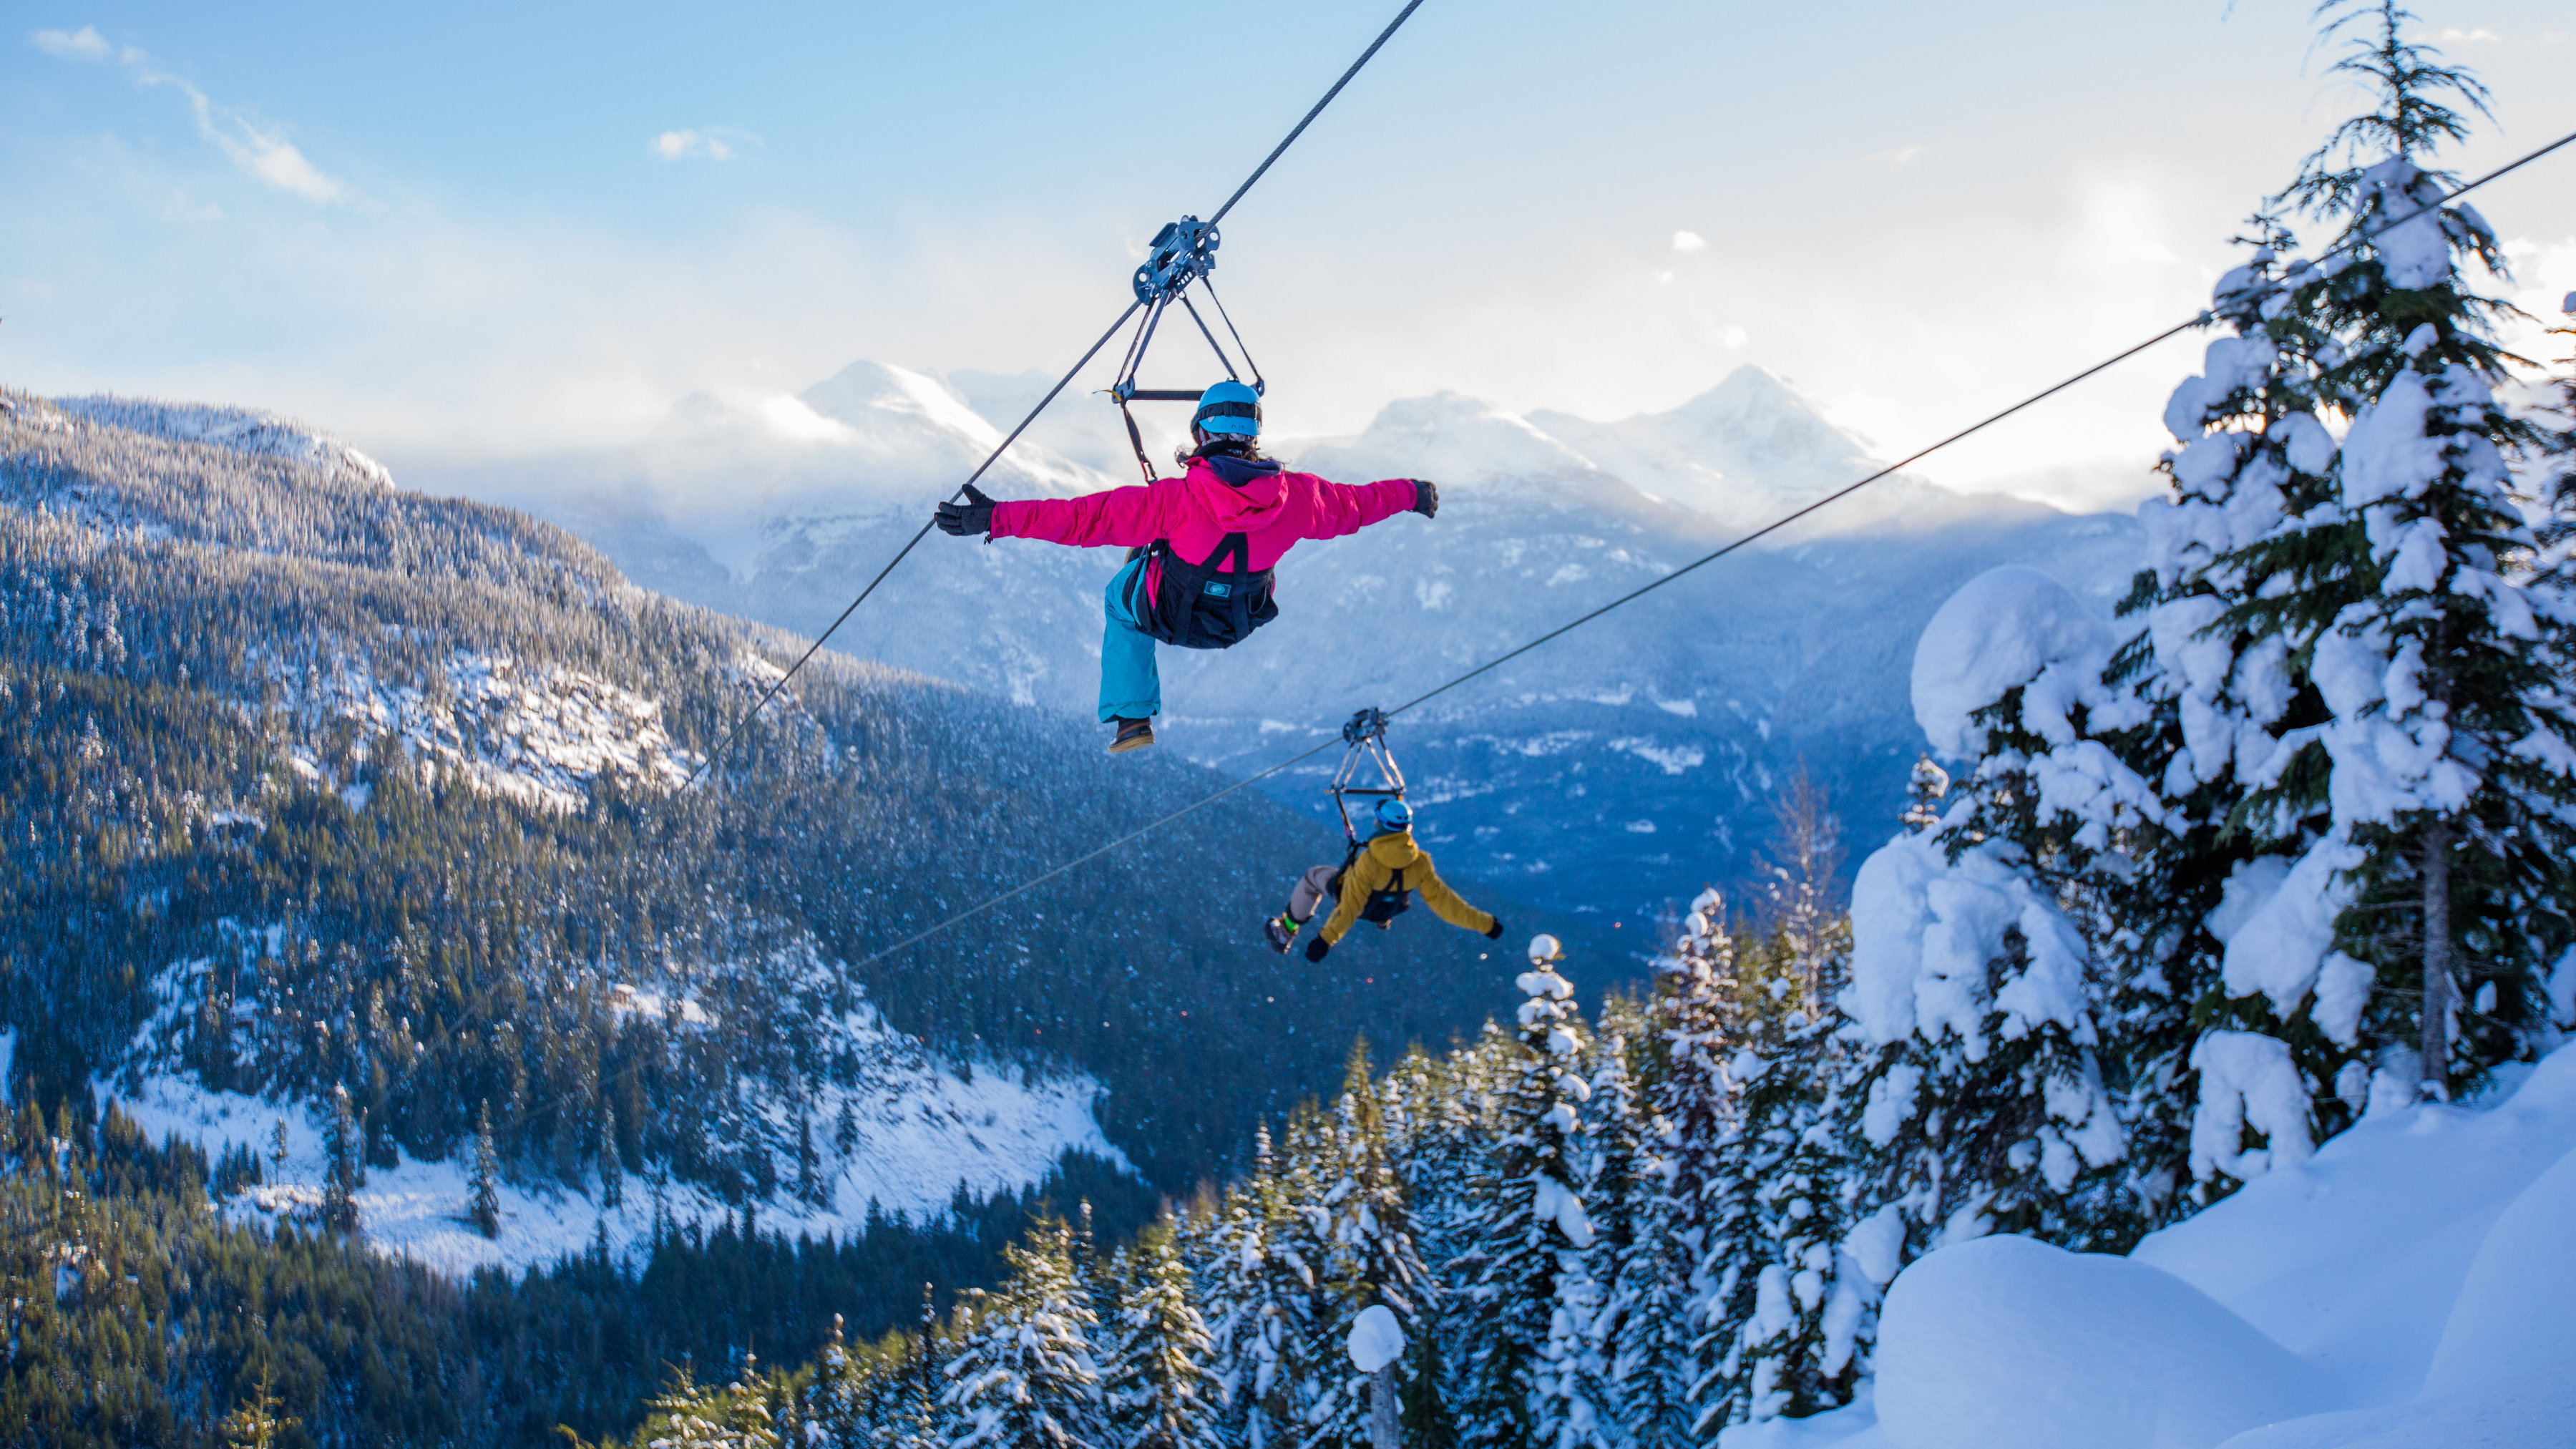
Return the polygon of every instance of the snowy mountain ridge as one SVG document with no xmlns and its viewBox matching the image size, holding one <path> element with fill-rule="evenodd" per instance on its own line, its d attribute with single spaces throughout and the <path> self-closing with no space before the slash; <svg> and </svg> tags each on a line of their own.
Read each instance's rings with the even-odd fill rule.
<svg viewBox="0 0 2576 1449">
<path fill-rule="evenodd" d="M 2017 562 L 2050 569 L 2107 613 L 2141 555 L 2133 519 L 2072 517 L 2005 497 L 1966 497 L 1898 476 L 1407 719 L 1399 743 L 1424 802 L 1446 806 L 1424 828 L 1470 875 L 1523 884 L 1554 904 L 1638 911 L 1744 869 L 1769 828 L 1767 792 L 1803 759 L 1856 819 L 1892 815 L 1917 748 L 1899 664 L 1934 604 L 1988 563 Z M 1391 705 L 1707 553 L 1761 522 L 1867 476 L 1870 452 L 1797 389 L 1750 367 L 1680 408 L 1610 423 L 1511 411 L 1455 392 L 1389 402 L 1357 436 L 1276 442 L 1288 464 L 1338 479 L 1425 476 L 1443 485 L 1437 521 L 1401 517 L 1346 539 L 1300 546 L 1279 572 L 1280 619 L 1246 646 L 1211 657 L 1164 651 L 1165 741 L 1198 762 L 1245 771 L 1325 736 L 1360 705 Z M 447 486 L 518 499 L 597 544 L 646 587 L 797 630 L 822 629 L 1054 379 L 1037 374 L 927 373 L 860 362 L 794 400 L 835 430 L 798 442 L 743 410 L 696 414 L 687 446 L 650 461 L 610 455 L 447 479 Z M 923 541 L 835 641 L 837 648 L 1090 718 L 1100 635 L 1098 593 L 1117 556 L 1014 541 L 983 548 L 936 536 Z M 1070 393 L 1051 406 L 985 485 L 997 498 L 1102 488 L 1131 481 L 1135 464 L 1115 408 Z M 1140 407 L 1151 457 L 1166 459 L 1180 408 Z M 1321 776 L 1302 771 L 1268 783 L 1276 797 L 1311 811 Z M 1606 830 L 1629 852 L 1609 861 L 1590 845 Z"/>
<path fill-rule="evenodd" d="M 96 394 L 51 400 L 60 411 L 93 423 L 178 441 L 197 442 L 249 454 L 284 458 L 316 468 L 334 479 L 392 488 L 393 476 L 381 463 L 334 436 L 292 418 L 259 409 Z"/>
</svg>

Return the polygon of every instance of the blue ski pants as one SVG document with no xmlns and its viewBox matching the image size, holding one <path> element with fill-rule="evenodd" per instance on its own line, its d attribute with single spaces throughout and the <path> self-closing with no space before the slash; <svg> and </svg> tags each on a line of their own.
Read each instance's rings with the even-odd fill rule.
<svg viewBox="0 0 2576 1449">
<path fill-rule="evenodd" d="M 1103 724 L 1118 718 L 1149 719 L 1159 714 L 1162 707 L 1155 639 L 1139 629 L 1125 602 L 1134 577 L 1145 565 L 1144 557 L 1129 561 L 1109 582 L 1104 597 L 1105 618 L 1098 717 Z"/>
</svg>

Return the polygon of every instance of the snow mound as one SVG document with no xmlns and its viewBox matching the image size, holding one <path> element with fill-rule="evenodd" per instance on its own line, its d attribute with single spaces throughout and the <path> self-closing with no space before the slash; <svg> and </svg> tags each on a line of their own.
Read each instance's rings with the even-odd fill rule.
<svg viewBox="0 0 2576 1449">
<path fill-rule="evenodd" d="M 2101 616 L 2055 579 L 2033 568 L 2009 566 L 1982 573 L 1960 589 L 1935 614 L 1918 642 L 1910 683 L 1915 717 L 1937 752 L 1959 759 L 1978 752 L 1979 737 L 1972 715 L 2039 677 L 2045 668 L 2059 662 L 2087 663 L 2108 656 L 2113 634 Z"/>
<path fill-rule="evenodd" d="M 2186 1222 L 2152 1235 L 2127 1259 L 2071 1254 L 2017 1238 L 1986 1239 L 1933 1252 L 1899 1275 L 1882 1310 L 1875 1429 L 1899 1449 L 2069 1445 L 2302 1449 L 2443 1449 L 2455 1445 L 2536 1446 L 2576 1443 L 2576 1229 L 2576 1046 L 2539 1062 L 2510 1096 L 2487 1111 L 2436 1104 L 2377 1111 L 2300 1163 L 2282 1165 Z M 1871 1411 L 1858 1407 L 1808 1421 L 1813 1436 L 1863 1427 Z"/>
<path fill-rule="evenodd" d="M 242 453 L 283 458 L 315 468 L 338 481 L 392 488 L 393 476 L 381 463 L 335 437 L 296 420 L 262 410 L 209 404 L 179 403 L 101 394 L 53 400 L 59 410 L 90 422 L 182 442 L 200 443 Z"/>
<path fill-rule="evenodd" d="M 2327 1407 L 2319 1374 L 2203 1293 L 2162 1270 L 2119 1257 L 2070 1253 L 2016 1235 L 1972 1241 L 1927 1255 L 1898 1277 L 1884 1305 L 1876 1400 L 1882 1432 L 1896 1449 L 2211 1449 L 2243 1430 Z"/>
</svg>

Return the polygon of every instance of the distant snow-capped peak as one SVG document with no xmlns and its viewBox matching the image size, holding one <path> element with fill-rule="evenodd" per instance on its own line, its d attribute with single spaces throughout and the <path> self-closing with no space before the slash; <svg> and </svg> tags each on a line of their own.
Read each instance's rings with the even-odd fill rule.
<svg viewBox="0 0 2576 1449">
<path fill-rule="evenodd" d="M 1567 477 L 1601 471 L 1594 462 L 1522 416 L 1457 392 L 1444 391 L 1425 397 L 1397 400 L 1383 407 L 1365 431 L 1353 438 L 1283 445 L 1300 466 L 1338 478 L 1429 476 L 1435 480 L 1474 483 L 1513 482 Z"/>
<path fill-rule="evenodd" d="M 1874 468 L 1863 443 L 1827 420 L 1818 404 L 1762 368 L 1740 367 L 1717 386 L 1671 410 L 1604 423 L 1553 412 L 1533 413 L 1532 421 L 1589 455 L 1604 469 L 1657 498 L 1730 522 L 1747 522 L 1812 499 L 1864 477 Z"/>
</svg>

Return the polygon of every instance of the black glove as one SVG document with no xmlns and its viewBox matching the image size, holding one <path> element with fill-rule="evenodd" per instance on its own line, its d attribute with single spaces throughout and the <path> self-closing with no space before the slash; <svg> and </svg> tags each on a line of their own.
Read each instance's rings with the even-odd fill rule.
<svg viewBox="0 0 2576 1449">
<path fill-rule="evenodd" d="M 1504 923 L 1497 915 L 1492 926 L 1482 934 L 1489 940 L 1500 940 L 1505 931 Z"/>
<path fill-rule="evenodd" d="M 1436 516 L 1439 501 L 1436 485 L 1428 480 L 1412 479 L 1417 499 L 1412 510 L 1428 518 Z"/>
<path fill-rule="evenodd" d="M 1311 962 L 1319 962 L 1323 960 L 1330 949 L 1330 944 L 1319 934 L 1309 941 L 1304 951 L 1305 959 Z"/>
<path fill-rule="evenodd" d="M 942 502 L 935 510 L 934 523 L 942 531 L 953 536 L 989 535 L 995 502 L 970 483 L 965 486 L 966 502 Z"/>
</svg>

